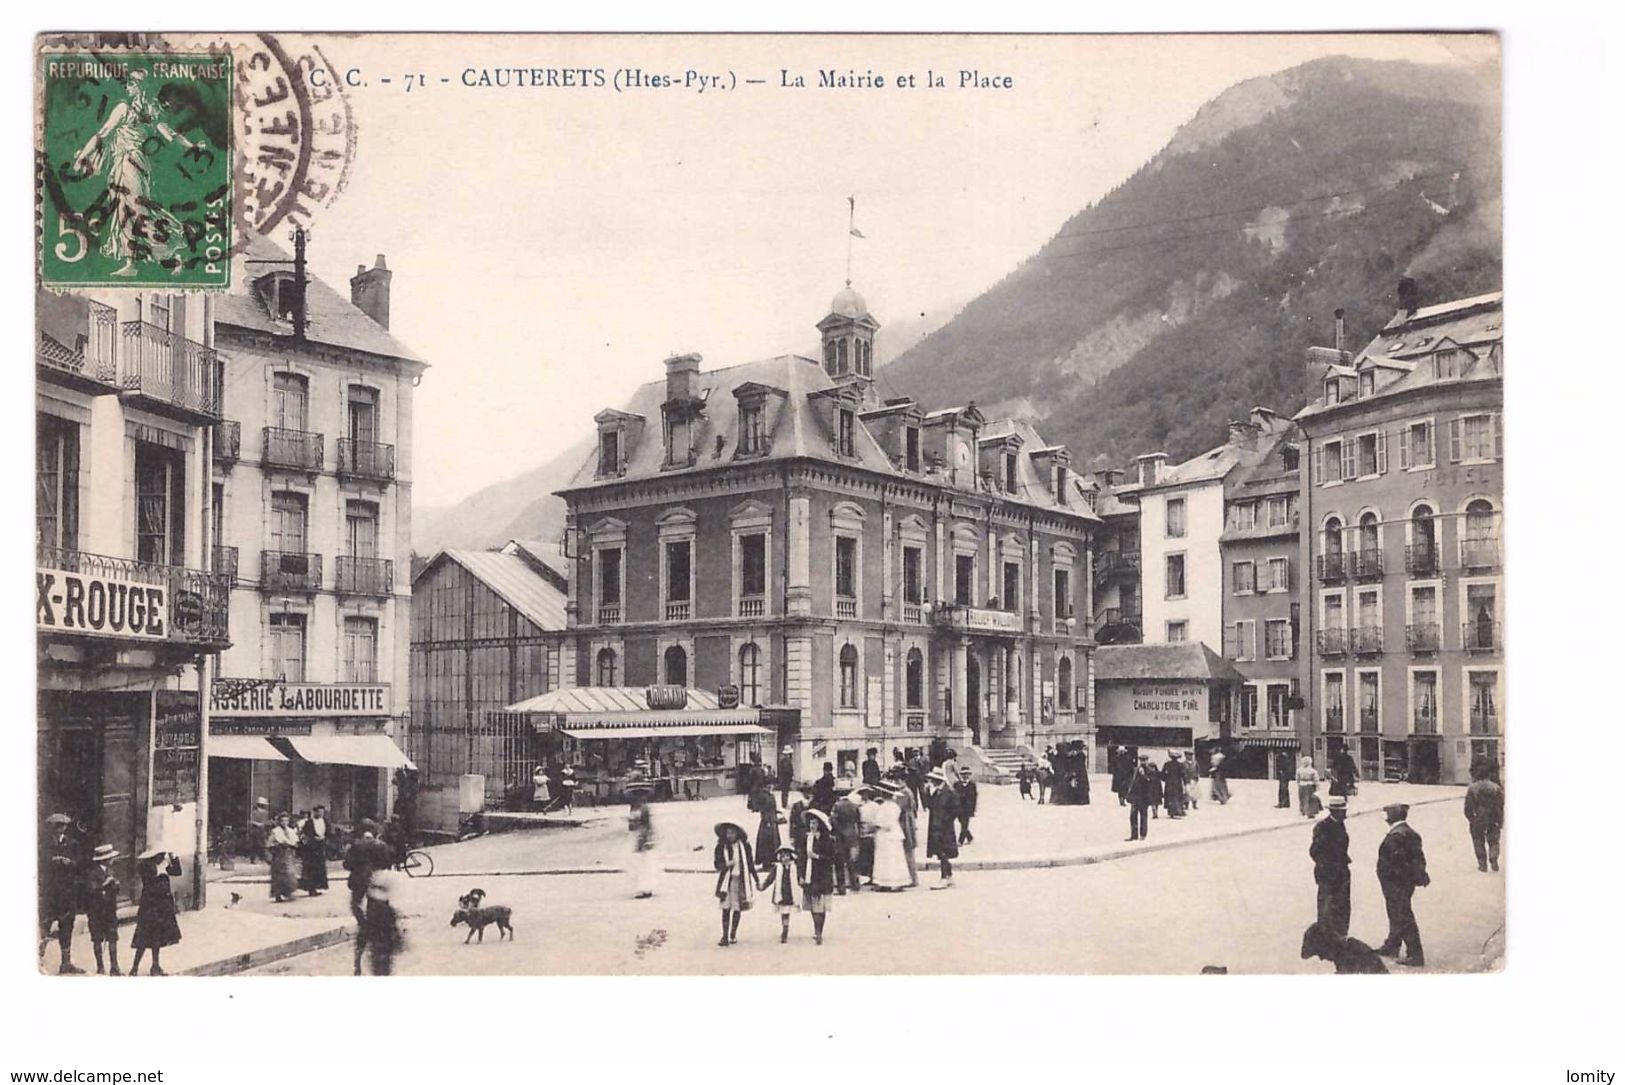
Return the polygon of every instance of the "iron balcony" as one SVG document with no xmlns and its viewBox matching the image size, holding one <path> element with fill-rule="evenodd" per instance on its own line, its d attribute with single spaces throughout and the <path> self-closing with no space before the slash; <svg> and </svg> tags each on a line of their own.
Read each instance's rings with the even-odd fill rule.
<svg viewBox="0 0 1625 1085">
<path fill-rule="evenodd" d="M 230 585 L 235 586 L 239 568 L 239 549 L 234 546 L 213 546 L 211 560 L 212 571 L 227 577 Z"/>
<path fill-rule="evenodd" d="M 1407 625 L 1406 630 L 1407 649 L 1414 653 L 1435 653 L 1439 651 L 1441 642 L 1439 623 L 1418 623 Z"/>
<path fill-rule="evenodd" d="M 340 438 L 337 442 L 337 471 L 340 476 L 386 482 L 395 479 L 395 450 L 394 445 Z"/>
<path fill-rule="evenodd" d="M 322 579 L 322 555 L 313 553 L 271 550 L 262 552 L 260 587 L 262 591 L 275 592 L 295 592 L 312 593 L 320 590 Z"/>
<path fill-rule="evenodd" d="M 1412 544 L 1405 547 L 1406 567 L 1409 576 L 1424 577 L 1435 575 L 1439 572 L 1438 551 L 1433 544 Z"/>
<path fill-rule="evenodd" d="M 1383 630 L 1381 626 L 1363 626 L 1351 629 L 1351 643 L 1352 651 L 1357 655 L 1366 655 L 1379 654 L 1383 652 Z"/>
<path fill-rule="evenodd" d="M 1467 538 L 1460 541 L 1461 565 L 1463 569 L 1489 569 L 1497 567 L 1500 562 L 1499 538 Z"/>
<path fill-rule="evenodd" d="M 1323 554 L 1316 557 L 1316 576 L 1322 583 L 1336 583 L 1341 582 L 1347 577 L 1347 568 L 1344 553 L 1333 553 Z"/>
<path fill-rule="evenodd" d="M 1104 580 L 1116 576 L 1137 577 L 1141 566 L 1141 553 L 1137 550 L 1109 550 L 1098 553 L 1095 563 L 1095 574 L 1098 579 Z"/>
<path fill-rule="evenodd" d="M 383 597 L 393 595 L 394 585 L 393 560 L 345 555 L 336 556 L 335 567 L 335 590 L 342 594 Z"/>
<path fill-rule="evenodd" d="M 145 321 L 126 321 L 121 324 L 117 355 L 118 385 L 124 395 L 146 407 L 199 425 L 220 421 L 224 365 L 218 352 L 181 335 Z"/>
<path fill-rule="evenodd" d="M 1473 652 L 1496 652 L 1502 647 L 1500 622 L 1475 621 L 1464 623 L 1462 627 L 1462 643 L 1464 651 Z"/>
<path fill-rule="evenodd" d="M 1382 550 L 1374 548 L 1366 548 L 1348 553 L 1350 574 L 1356 579 L 1375 579 L 1383 576 Z"/>
<path fill-rule="evenodd" d="M 266 426 L 263 431 L 262 461 L 265 465 L 314 472 L 319 471 L 323 465 L 324 440 L 322 434 L 298 430 Z"/>
<path fill-rule="evenodd" d="M 1342 656 L 1348 653 L 1348 630 L 1341 628 L 1332 628 L 1317 631 L 1317 645 L 1320 654 L 1324 656 Z"/>
</svg>

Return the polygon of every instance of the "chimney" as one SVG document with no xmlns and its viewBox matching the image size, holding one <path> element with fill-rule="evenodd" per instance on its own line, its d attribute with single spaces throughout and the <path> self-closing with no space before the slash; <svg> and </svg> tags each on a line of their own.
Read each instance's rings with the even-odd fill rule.
<svg viewBox="0 0 1625 1085">
<path fill-rule="evenodd" d="M 667 386 L 666 403 L 693 400 L 693 377 L 699 371 L 702 355 L 695 353 L 670 356 L 665 363 L 667 373 L 666 382 Z"/>
<path fill-rule="evenodd" d="M 369 269 L 359 264 L 357 272 L 350 281 L 352 304 L 364 312 L 383 328 L 388 329 L 390 321 L 390 287 L 392 272 L 387 268 L 384 254 L 378 254 L 374 268 Z"/>
<path fill-rule="evenodd" d="M 1259 429 L 1261 434 L 1268 434 L 1274 432 L 1280 422 L 1280 418 L 1273 410 L 1260 406 L 1254 406 L 1249 413 L 1249 421 Z"/>
<path fill-rule="evenodd" d="M 1340 307 L 1334 310 L 1334 347 L 1340 353 L 1345 350 L 1345 309 Z"/>
<path fill-rule="evenodd" d="M 1397 295 L 1400 309 L 1407 318 L 1413 315 L 1420 306 L 1420 294 L 1414 279 L 1407 276 L 1400 279 L 1397 288 Z"/>
<path fill-rule="evenodd" d="M 1144 486 L 1154 485 L 1161 481 L 1168 458 L 1166 452 L 1157 452 L 1142 455 L 1135 458 L 1139 476 L 1139 485 Z"/>
</svg>

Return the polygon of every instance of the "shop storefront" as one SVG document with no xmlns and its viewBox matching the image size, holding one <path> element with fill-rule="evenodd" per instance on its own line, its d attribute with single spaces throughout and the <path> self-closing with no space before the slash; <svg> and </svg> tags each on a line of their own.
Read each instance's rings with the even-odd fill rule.
<svg viewBox="0 0 1625 1085">
<path fill-rule="evenodd" d="M 240 847 L 241 835 L 257 798 L 266 798 L 272 813 L 286 811 L 295 814 L 323 804 L 338 825 L 350 827 L 363 818 L 379 819 L 387 812 L 390 781 L 393 770 L 414 767 L 386 730 L 392 707 L 391 687 L 386 684 L 327 684 L 227 679 L 213 684 L 210 702 L 210 839 Z"/>
<path fill-rule="evenodd" d="M 769 769 L 775 732 L 761 725 L 761 709 L 736 705 L 724 708 L 715 693 L 678 686 L 647 687 L 580 687 L 558 690 L 508 706 L 506 712 L 526 715 L 537 737 L 535 756 L 538 764 L 573 767 L 576 777 L 578 802 L 620 802 L 624 784 L 643 761 L 657 784 L 657 797 L 707 797 L 734 791 L 741 767 L 758 756 Z"/>
<path fill-rule="evenodd" d="M 1150 753 L 1158 762 L 1171 749 L 1195 755 L 1203 767 L 1211 750 L 1232 747 L 1230 707 L 1234 691 L 1244 680 L 1234 667 L 1200 643 L 1185 644 L 1104 646 L 1096 654 L 1095 694 L 1098 724 L 1094 765 L 1104 770 L 1113 763 L 1112 751 L 1121 746 L 1129 751 Z"/>
</svg>

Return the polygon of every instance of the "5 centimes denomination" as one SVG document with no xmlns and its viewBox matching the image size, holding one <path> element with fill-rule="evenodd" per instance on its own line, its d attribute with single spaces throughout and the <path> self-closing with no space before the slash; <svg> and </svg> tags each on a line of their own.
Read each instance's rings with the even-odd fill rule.
<svg viewBox="0 0 1625 1085">
<path fill-rule="evenodd" d="M 47 54 L 40 57 L 42 117 L 39 171 L 42 283 L 56 287 L 163 286 L 168 289 L 217 289 L 229 286 L 233 220 L 232 57 L 226 52 L 94 52 Z"/>
</svg>

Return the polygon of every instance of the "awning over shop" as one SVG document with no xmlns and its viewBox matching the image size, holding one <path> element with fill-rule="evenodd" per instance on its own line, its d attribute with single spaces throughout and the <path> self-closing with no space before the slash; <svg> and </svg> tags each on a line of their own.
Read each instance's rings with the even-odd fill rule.
<svg viewBox="0 0 1625 1085">
<path fill-rule="evenodd" d="M 289 736 L 284 739 L 302 759 L 315 763 L 352 765 L 390 769 L 399 768 L 416 769 L 414 765 L 388 735 L 379 734 L 361 735 Z"/>
<path fill-rule="evenodd" d="M 287 757 L 270 742 L 267 737 L 252 735 L 221 735 L 211 734 L 208 739 L 209 757 L 269 761 L 288 761 Z"/>
<path fill-rule="evenodd" d="M 559 733 L 582 740 L 719 735 L 740 735 L 773 736 L 773 730 L 751 723 L 690 722 L 672 725 L 595 727 L 567 725 L 559 729 Z"/>
</svg>

